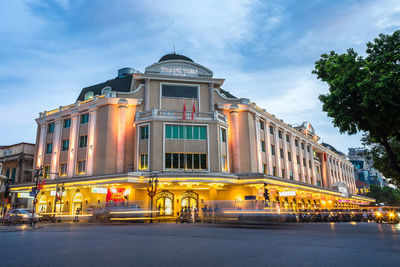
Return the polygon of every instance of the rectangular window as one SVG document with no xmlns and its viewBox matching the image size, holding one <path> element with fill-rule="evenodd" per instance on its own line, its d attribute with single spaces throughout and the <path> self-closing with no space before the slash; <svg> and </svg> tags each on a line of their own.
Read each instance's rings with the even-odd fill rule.
<svg viewBox="0 0 400 267">
<path fill-rule="evenodd" d="M 193 139 L 198 140 L 200 137 L 200 133 L 199 126 L 194 126 L 193 129 Z"/>
<path fill-rule="evenodd" d="M 286 135 L 286 141 L 289 142 L 290 142 L 290 136 L 288 135 Z"/>
<path fill-rule="evenodd" d="M 172 128 L 172 138 L 174 139 L 178 139 L 179 137 L 179 126 L 177 125 L 173 125 Z"/>
<path fill-rule="evenodd" d="M 226 143 L 226 129 L 222 128 L 221 129 L 221 139 L 222 143 Z"/>
<path fill-rule="evenodd" d="M 184 153 L 180 153 L 179 156 L 179 168 L 181 169 L 185 169 L 185 155 Z"/>
<path fill-rule="evenodd" d="M 82 114 L 80 117 L 80 124 L 85 124 L 89 122 L 89 113 L 84 113 L 86 114 Z"/>
<path fill-rule="evenodd" d="M 165 168 L 172 168 L 172 154 L 170 153 L 166 153 L 165 156 Z"/>
<path fill-rule="evenodd" d="M 4 175 L 8 178 L 10 178 L 10 168 L 7 168 L 6 171 L 6 175 Z"/>
<path fill-rule="evenodd" d="M 193 157 L 194 164 L 193 168 L 195 169 L 199 169 L 200 167 L 200 155 L 198 154 L 194 154 Z"/>
<path fill-rule="evenodd" d="M 162 96 L 165 97 L 184 98 L 197 99 L 198 97 L 198 87 L 196 86 L 182 85 L 178 85 L 162 84 Z"/>
<path fill-rule="evenodd" d="M 296 158 L 298 166 L 299 164 L 300 166 L 300 158 L 297 154 Z"/>
<path fill-rule="evenodd" d="M 194 139 L 193 138 L 193 127 L 191 126 L 185 126 L 185 139 L 190 140 Z"/>
<path fill-rule="evenodd" d="M 49 167 L 48 165 L 44 167 L 44 170 L 43 177 L 47 179 L 48 178 L 50 178 L 50 165 Z"/>
<path fill-rule="evenodd" d="M 172 139 L 191 140 L 207 140 L 207 127 L 205 126 L 201 126 L 181 125 L 166 125 L 166 129 L 165 134 L 166 139 Z"/>
<path fill-rule="evenodd" d="M 310 150 L 310 146 L 307 146 L 307 151 L 309 154 Z"/>
<path fill-rule="evenodd" d="M 273 157 L 275 154 L 275 146 L 273 145 L 271 145 L 271 153 Z"/>
<path fill-rule="evenodd" d="M 207 169 L 207 155 L 205 154 L 200 154 L 200 168 L 203 169 Z"/>
<path fill-rule="evenodd" d="M 271 136 L 272 135 L 274 134 L 274 130 L 273 126 L 270 126 L 269 128 Z"/>
<path fill-rule="evenodd" d="M 53 133 L 54 131 L 55 126 L 54 122 L 50 123 L 48 125 L 48 133 Z"/>
<path fill-rule="evenodd" d="M 291 153 L 292 152 L 288 151 L 288 161 L 292 162 L 290 161 L 292 161 Z"/>
<path fill-rule="evenodd" d="M 148 168 L 148 154 L 144 154 L 144 153 L 140 155 L 140 164 L 139 169 L 142 170 L 147 170 Z"/>
<path fill-rule="evenodd" d="M 277 172 L 276 174 L 277 171 L 275 165 L 273 168 L 273 176 L 277 176 Z"/>
<path fill-rule="evenodd" d="M 179 125 L 178 127 L 179 133 L 178 138 L 180 139 L 184 139 L 185 135 L 184 137 L 184 126 L 183 125 Z"/>
<path fill-rule="evenodd" d="M 184 170 L 201 169 L 207 169 L 207 155 L 205 154 L 180 153 L 179 153 L 166 153 L 165 156 L 165 168 L 168 169 L 180 169 Z"/>
<path fill-rule="evenodd" d="M 262 152 L 266 152 L 265 146 L 265 142 L 263 139 L 261 142 L 261 148 Z"/>
<path fill-rule="evenodd" d="M 284 158 L 284 154 L 283 149 L 280 149 L 280 158 L 284 159 L 282 158 Z"/>
<path fill-rule="evenodd" d="M 264 121 L 260 120 L 260 129 L 263 130 L 264 130 Z"/>
<path fill-rule="evenodd" d="M 140 139 L 148 139 L 149 133 L 148 127 L 147 125 L 145 126 L 141 126 L 140 129 Z"/>
<path fill-rule="evenodd" d="M 285 178 L 285 169 L 282 169 L 282 171 L 281 175 L 282 173 L 281 177 L 284 178 Z"/>
<path fill-rule="evenodd" d="M 186 157 L 186 169 L 193 169 L 193 155 L 191 154 L 187 154 Z"/>
<path fill-rule="evenodd" d="M 200 127 L 200 140 L 207 140 L 207 128 L 205 126 L 201 126 L 203 127 Z"/>
<path fill-rule="evenodd" d="M 301 143 L 301 149 L 304 150 L 304 143 Z"/>
<path fill-rule="evenodd" d="M 82 161 L 78 161 L 78 173 L 79 175 L 84 174 L 85 174 L 86 170 L 86 161 L 84 160 Z"/>
<path fill-rule="evenodd" d="M 69 117 L 68 119 L 64 119 L 63 124 L 63 128 L 70 128 L 71 124 L 71 120 Z"/>
<path fill-rule="evenodd" d="M 53 144 L 52 143 L 48 143 L 46 146 L 46 153 L 48 154 L 52 153 L 52 146 Z"/>
<path fill-rule="evenodd" d="M 85 136 L 80 136 L 79 141 L 79 147 L 82 148 L 87 147 L 87 142 L 88 138 L 86 134 Z"/>
<path fill-rule="evenodd" d="M 303 158 L 303 166 L 306 167 L 306 160 L 307 159 Z"/>
<path fill-rule="evenodd" d="M 298 147 L 298 141 L 299 140 L 295 139 L 295 146 Z"/>
<path fill-rule="evenodd" d="M 282 139 L 282 131 L 280 130 L 279 129 L 278 134 L 279 138 Z"/>
<path fill-rule="evenodd" d="M 267 174 L 267 165 L 265 164 L 263 164 L 263 173 L 266 174 Z"/>
<path fill-rule="evenodd" d="M 290 180 L 291 180 L 295 179 L 294 178 L 292 169 L 291 171 L 290 169 L 290 178 L 289 176 Z"/>
<path fill-rule="evenodd" d="M 62 151 L 67 151 L 69 148 L 69 140 L 67 139 L 63 140 L 62 141 Z"/>
<path fill-rule="evenodd" d="M 65 163 L 61 164 L 60 163 L 60 167 L 59 176 L 66 176 L 67 174 L 67 164 Z"/>
<path fill-rule="evenodd" d="M 311 168 L 311 160 L 309 160 L 309 168 Z"/>
<path fill-rule="evenodd" d="M 172 126 L 170 125 L 166 125 L 165 128 L 165 135 L 166 139 L 171 139 L 173 135 L 172 134 Z"/>
<path fill-rule="evenodd" d="M 173 154 L 172 155 L 172 168 L 174 169 L 178 169 L 179 167 L 179 154 L 175 153 Z"/>
</svg>

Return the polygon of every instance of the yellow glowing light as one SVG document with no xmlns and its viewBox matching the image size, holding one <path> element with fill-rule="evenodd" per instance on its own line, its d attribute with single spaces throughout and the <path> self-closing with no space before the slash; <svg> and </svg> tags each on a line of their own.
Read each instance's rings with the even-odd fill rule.
<svg viewBox="0 0 400 267">
<path fill-rule="evenodd" d="M 391 213 L 390 211 L 389 216 L 391 218 L 395 217 L 395 215 L 392 211 Z"/>
<path fill-rule="evenodd" d="M 109 213 L 112 214 L 139 214 L 152 213 L 156 213 L 159 211 L 144 210 L 140 210 L 138 211 L 113 211 Z"/>
</svg>

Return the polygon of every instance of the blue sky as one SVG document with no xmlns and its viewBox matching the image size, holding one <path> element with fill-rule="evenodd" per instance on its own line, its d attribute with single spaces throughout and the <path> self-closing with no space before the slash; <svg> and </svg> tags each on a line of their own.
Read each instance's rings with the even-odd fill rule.
<svg viewBox="0 0 400 267">
<path fill-rule="evenodd" d="M 324 142 L 328 142 L 344 152 L 350 147 L 360 145 L 360 136 L 340 135 L 322 111 L 318 95 L 327 91 L 326 86 L 318 81 L 311 73 L 314 63 L 322 53 L 332 50 L 342 52 L 351 47 L 363 54 L 365 50 L 365 43 L 381 33 L 390 33 L 400 28 L 400 4 L 397 0 L 363 1 L 347 0 L 268 1 L 234 0 L 170 1 L 88 0 L 1 0 L 0 5 L 0 90 L 0 146 L 25 141 L 34 143 L 36 132 L 35 120 L 39 112 L 75 102 L 81 88 L 115 77 L 118 68 L 129 66 L 144 72 L 145 67 L 157 61 L 162 55 L 172 51 L 173 43 L 178 52 L 213 70 L 215 77 L 226 78 L 224 88 L 239 96 L 248 98 L 290 124 L 298 124 L 305 120 L 310 121 Z"/>
</svg>

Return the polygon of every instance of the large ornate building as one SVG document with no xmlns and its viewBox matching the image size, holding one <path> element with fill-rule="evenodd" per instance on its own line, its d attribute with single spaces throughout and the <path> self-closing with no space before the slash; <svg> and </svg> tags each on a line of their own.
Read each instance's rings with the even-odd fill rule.
<svg viewBox="0 0 400 267">
<path fill-rule="evenodd" d="M 146 190 L 149 177 L 158 178 L 158 191 L 153 202 L 162 214 L 172 215 L 185 206 L 201 206 L 209 200 L 263 200 L 266 187 L 271 205 L 289 208 L 322 208 L 349 207 L 368 203 L 372 199 L 354 195 L 356 189 L 352 164 L 341 154 L 328 145 L 318 143 L 319 139 L 310 123 L 306 122 L 296 127 L 291 126 L 245 98 L 238 98 L 221 88 L 225 79 L 214 78 L 211 70 L 182 55 L 168 54 L 155 63 L 147 67 L 143 73 L 127 68 L 119 70 L 116 78 L 83 89 L 75 103 L 52 110 L 42 112 L 37 120 L 37 131 L 35 168 L 43 167 L 46 184 L 38 196 L 38 210 L 42 212 L 51 211 L 55 196 L 56 187 L 62 184 L 65 191 L 57 206 L 63 213 L 72 213 L 77 209 L 83 210 L 107 202 L 142 201 L 144 206 L 148 206 L 149 198 Z M 12 187 L 13 192 L 26 192 L 31 190 L 32 183 Z"/>
</svg>

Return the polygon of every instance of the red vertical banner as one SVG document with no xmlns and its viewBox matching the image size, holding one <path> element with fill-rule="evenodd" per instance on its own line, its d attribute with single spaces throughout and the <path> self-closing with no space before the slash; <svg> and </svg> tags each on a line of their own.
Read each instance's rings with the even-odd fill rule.
<svg viewBox="0 0 400 267">
<path fill-rule="evenodd" d="M 192 109 L 191 120 L 194 120 L 194 116 L 196 109 L 195 105 L 195 101 L 193 101 Z"/>
<path fill-rule="evenodd" d="M 182 120 L 185 120 L 186 118 L 186 103 L 184 103 L 183 109 L 183 113 Z"/>
<path fill-rule="evenodd" d="M 327 155 L 325 151 L 323 154 L 323 160 L 326 161 L 327 161 Z"/>
</svg>

